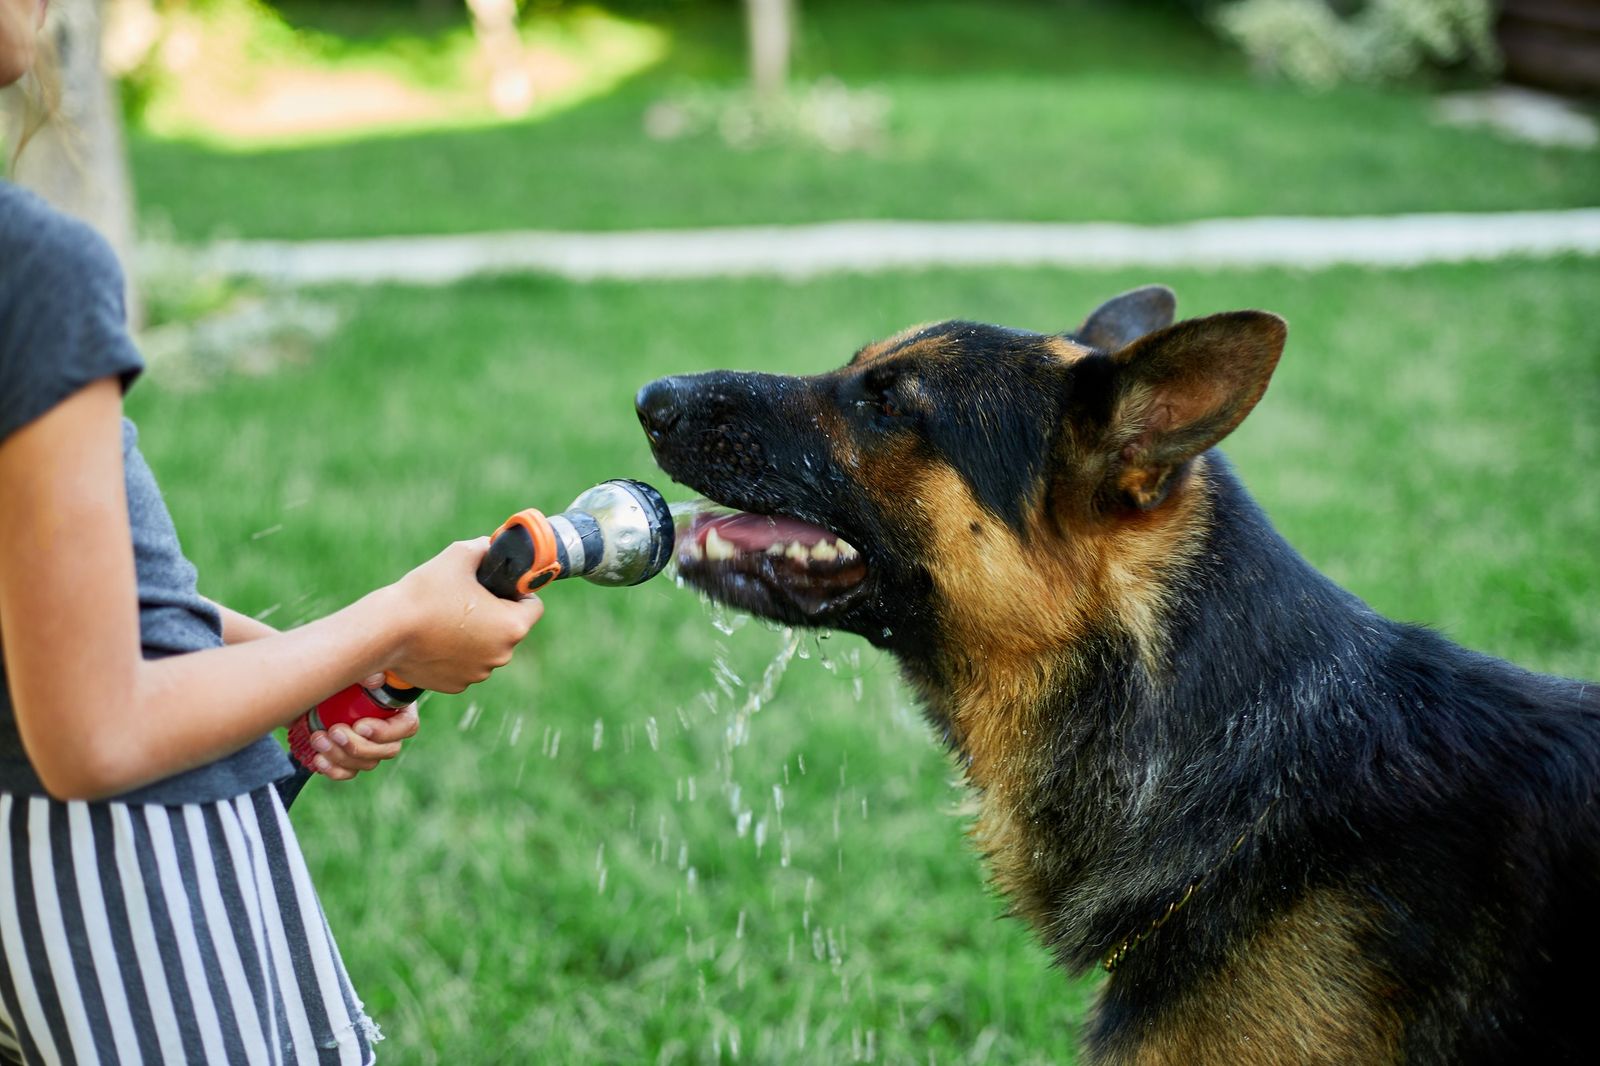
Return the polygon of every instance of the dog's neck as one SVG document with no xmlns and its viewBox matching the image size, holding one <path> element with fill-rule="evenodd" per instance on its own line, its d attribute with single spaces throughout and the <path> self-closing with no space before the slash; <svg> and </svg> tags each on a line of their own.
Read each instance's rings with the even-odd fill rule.
<svg viewBox="0 0 1600 1066">
<path fill-rule="evenodd" d="M 1165 615 L 1159 630 L 1110 620 L 1093 627 L 1074 647 L 1047 649 L 1025 663 L 968 660 L 963 684 L 922 683 L 932 719 L 945 725 L 981 801 L 973 835 L 988 857 L 995 882 L 1067 966 L 1085 969 L 1160 916 L 1197 878 L 1260 858 L 1257 844 L 1271 840 L 1273 820 L 1292 815 L 1292 803 L 1278 802 L 1295 774 L 1330 772 L 1325 758 L 1315 766 L 1297 764 L 1304 752 L 1342 746 L 1316 733 L 1358 727 L 1324 713 L 1344 687 L 1365 685 L 1375 647 L 1390 639 L 1393 626 L 1311 568 L 1277 535 L 1218 455 L 1214 455 L 1198 492 L 1207 493 L 1210 511 L 1193 553 L 1166 575 Z M 1258 825 L 1252 846 L 1230 849 L 1246 829 Z M 1020 698 L 1006 700 L 1008 684 Z"/>
</svg>

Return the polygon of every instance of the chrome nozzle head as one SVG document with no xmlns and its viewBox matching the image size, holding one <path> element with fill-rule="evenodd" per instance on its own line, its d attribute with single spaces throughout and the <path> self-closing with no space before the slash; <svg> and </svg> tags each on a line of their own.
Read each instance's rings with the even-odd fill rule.
<svg viewBox="0 0 1600 1066">
<path fill-rule="evenodd" d="M 562 515 L 575 525 L 588 528 L 591 522 L 599 534 L 600 552 L 588 552 L 579 574 L 594 583 L 613 586 L 635 585 L 649 579 L 661 571 L 672 556 L 675 539 L 674 522 L 667 504 L 659 492 L 648 484 L 629 479 L 614 479 L 597 485 L 581 494 Z"/>
</svg>

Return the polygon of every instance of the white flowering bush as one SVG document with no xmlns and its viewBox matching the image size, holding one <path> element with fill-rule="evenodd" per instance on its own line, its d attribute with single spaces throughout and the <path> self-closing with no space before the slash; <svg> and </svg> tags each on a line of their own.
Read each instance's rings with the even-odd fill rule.
<svg viewBox="0 0 1600 1066">
<path fill-rule="evenodd" d="M 1215 18 L 1224 33 L 1238 43 L 1259 66 L 1299 83 L 1321 88 L 1343 82 L 1390 82 L 1406 80 L 1434 67 L 1462 66 L 1482 74 L 1494 72 L 1499 62 L 1492 35 L 1493 7 L 1491 0 L 1374 0 L 1338 5 L 1349 13 L 1342 13 L 1326 0 L 1238 0 L 1218 8 Z"/>
</svg>

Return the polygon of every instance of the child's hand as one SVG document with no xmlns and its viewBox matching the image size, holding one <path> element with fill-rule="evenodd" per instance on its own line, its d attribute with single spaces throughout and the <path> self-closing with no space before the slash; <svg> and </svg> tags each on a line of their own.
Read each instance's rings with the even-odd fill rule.
<svg viewBox="0 0 1600 1066">
<path fill-rule="evenodd" d="M 476 570 L 490 544 L 489 537 L 455 543 L 391 586 L 410 615 L 409 634 L 389 670 L 408 684 L 439 692 L 456 693 L 487 678 L 492 671 L 509 662 L 514 648 L 543 613 L 543 605 L 534 595 L 518 601 L 502 600 L 483 588 L 476 580 Z"/>
<path fill-rule="evenodd" d="M 402 742 L 417 734 L 419 722 L 416 706 L 410 706 L 392 716 L 385 718 L 363 718 L 351 725 L 340 724 L 327 731 L 317 731 L 311 734 L 311 746 L 319 753 L 315 760 L 315 770 L 334 780 L 350 780 L 360 772 L 375 769 L 380 762 L 395 757 L 400 751 Z M 369 688 L 375 688 L 384 681 L 381 674 L 362 682 Z"/>
</svg>

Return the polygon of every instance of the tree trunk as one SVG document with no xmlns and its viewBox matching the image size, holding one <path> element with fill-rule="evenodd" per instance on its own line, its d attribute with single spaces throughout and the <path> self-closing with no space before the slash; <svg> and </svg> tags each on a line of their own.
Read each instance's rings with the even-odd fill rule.
<svg viewBox="0 0 1600 1066">
<path fill-rule="evenodd" d="M 517 0 L 466 0 L 473 17 L 474 32 L 489 69 L 491 103 L 501 115 L 512 117 L 526 113 L 533 103 L 533 85 L 517 27 Z"/>
<path fill-rule="evenodd" d="M 746 0 L 752 82 L 755 94 L 760 101 L 769 102 L 780 99 L 786 92 L 793 40 L 794 12 L 791 0 Z"/>
<path fill-rule="evenodd" d="M 118 101 L 101 65 L 101 4 L 96 0 L 56 0 L 46 28 L 60 62 L 61 102 L 58 114 L 31 140 L 12 177 L 61 209 L 91 224 L 109 240 L 122 262 L 129 281 L 127 294 L 130 323 L 136 329 L 143 317 L 132 278 L 135 234 L 132 193 Z M 21 128 L 21 108 L 13 108 L 8 123 L 12 136 Z"/>
</svg>

